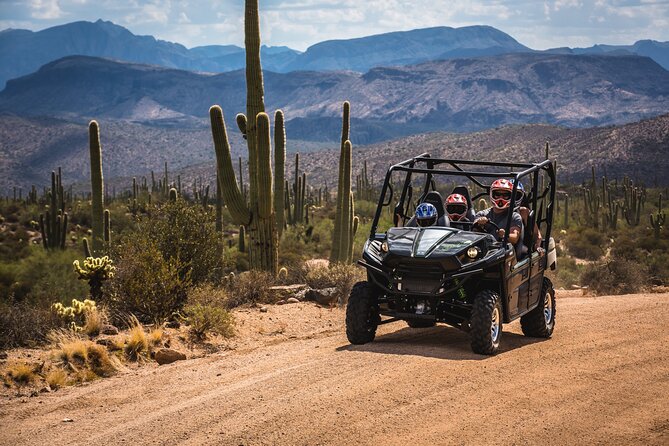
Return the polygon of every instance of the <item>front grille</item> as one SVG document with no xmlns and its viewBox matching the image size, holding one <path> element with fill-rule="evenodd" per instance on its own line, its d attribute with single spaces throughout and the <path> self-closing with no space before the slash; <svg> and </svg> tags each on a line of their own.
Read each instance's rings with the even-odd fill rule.
<svg viewBox="0 0 669 446">
<path fill-rule="evenodd" d="M 441 285 L 444 279 L 444 272 L 440 265 L 430 264 L 412 264 L 400 264 L 394 271 L 394 275 L 396 283 L 395 286 L 396 290 L 406 294 L 417 293 L 430 293 L 437 292 Z"/>
</svg>

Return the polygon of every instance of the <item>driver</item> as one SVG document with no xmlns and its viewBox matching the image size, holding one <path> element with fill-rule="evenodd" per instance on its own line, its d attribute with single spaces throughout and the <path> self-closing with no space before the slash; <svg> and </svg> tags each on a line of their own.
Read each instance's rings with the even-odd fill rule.
<svg viewBox="0 0 669 446">
<path fill-rule="evenodd" d="M 458 224 L 461 223 L 471 223 L 467 217 L 467 213 L 469 208 L 466 198 L 462 194 L 453 193 L 446 198 L 445 203 L 446 212 L 449 218 L 451 226 L 462 229 L 466 226 L 468 230 L 470 225 Z"/>
<path fill-rule="evenodd" d="M 499 242 L 505 237 L 505 230 L 509 216 L 511 219 L 510 232 L 508 240 L 516 249 L 516 254 L 518 258 L 522 247 L 523 227 L 522 218 L 520 214 L 510 209 L 511 197 L 513 190 L 513 184 L 510 180 L 504 179 L 496 179 L 490 187 L 490 197 L 493 207 L 477 212 L 474 224 L 485 229 L 489 233 L 495 236 Z M 494 223 L 498 228 L 493 227 L 489 222 Z"/>
<path fill-rule="evenodd" d="M 420 203 L 416 209 L 415 213 L 415 217 L 409 222 L 408 226 L 417 226 L 422 227 L 435 226 L 437 222 L 438 216 L 438 212 L 435 206 L 429 203 Z"/>
</svg>

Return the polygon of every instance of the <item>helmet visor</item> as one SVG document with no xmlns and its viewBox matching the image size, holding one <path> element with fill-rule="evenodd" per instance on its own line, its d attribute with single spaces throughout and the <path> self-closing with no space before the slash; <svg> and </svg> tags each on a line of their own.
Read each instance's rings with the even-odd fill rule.
<svg viewBox="0 0 669 446">
<path fill-rule="evenodd" d="M 458 219 L 462 217 L 466 213 L 467 209 L 467 206 L 463 204 L 449 204 L 446 206 L 446 210 L 450 217 L 456 216 Z"/>
<path fill-rule="evenodd" d="M 437 221 L 437 217 L 435 215 L 434 217 L 424 218 L 418 218 L 417 221 L 418 226 L 423 227 L 433 226 L 436 222 Z"/>
</svg>

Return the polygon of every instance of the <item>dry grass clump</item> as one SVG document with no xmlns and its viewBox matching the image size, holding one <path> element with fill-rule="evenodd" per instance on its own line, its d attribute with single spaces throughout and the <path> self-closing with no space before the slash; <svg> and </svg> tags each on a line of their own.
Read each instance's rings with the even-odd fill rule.
<svg viewBox="0 0 669 446">
<path fill-rule="evenodd" d="M 149 339 L 143 327 L 135 317 L 132 317 L 130 321 L 131 326 L 126 339 L 124 350 L 127 357 L 132 360 L 135 361 L 139 360 L 143 355 L 145 356 L 149 354 Z"/>
<path fill-rule="evenodd" d="M 107 320 L 105 313 L 101 310 L 96 307 L 86 311 L 85 316 L 85 323 L 82 330 L 84 333 L 90 337 L 94 337 L 99 335 L 102 326 Z"/>
<path fill-rule="evenodd" d="M 31 383 L 37 379 L 37 375 L 34 367 L 24 362 L 15 362 L 9 364 L 6 369 L 7 376 L 13 380 L 16 383 L 20 385 L 27 385 Z"/>
<path fill-rule="evenodd" d="M 158 346 L 162 345 L 164 334 L 164 332 L 162 328 L 156 328 L 151 331 L 148 336 L 148 341 L 151 347 L 152 346 Z"/>
<path fill-rule="evenodd" d="M 52 390 L 56 390 L 63 387 L 67 384 L 67 380 L 68 376 L 66 372 L 60 368 L 56 368 L 51 370 L 46 374 L 45 379 L 46 382 Z"/>
<path fill-rule="evenodd" d="M 57 360 L 64 366 L 74 373 L 74 381 L 79 382 L 90 381 L 98 377 L 107 377 L 113 375 L 118 368 L 118 364 L 110 355 L 108 351 L 104 346 L 96 344 L 89 340 L 83 339 L 75 334 L 61 331 L 51 335 L 57 347 L 54 351 L 53 356 Z M 53 379 L 58 379 L 57 375 Z"/>
<path fill-rule="evenodd" d="M 329 267 L 323 266 L 317 266 L 309 270 L 306 275 L 306 284 L 313 289 L 336 288 L 338 300 L 340 304 L 345 304 L 353 286 L 357 282 L 366 279 L 365 271 L 354 265 L 336 264 Z"/>
<path fill-rule="evenodd" d="M 230 303 L 229 294 L 224 288 L 215 288 L 210 285 L 205 285 L 193 289 L 189 294 L 188 299 L 188 303 L 183 311 L 183 321 L 188 325 L 191 336 L 196 340 L 202 340 L 206 338 L 208 332 L 214 332 L 226 338 L 234 336 L 234 317 L 226 308 Z"/>
</svg>

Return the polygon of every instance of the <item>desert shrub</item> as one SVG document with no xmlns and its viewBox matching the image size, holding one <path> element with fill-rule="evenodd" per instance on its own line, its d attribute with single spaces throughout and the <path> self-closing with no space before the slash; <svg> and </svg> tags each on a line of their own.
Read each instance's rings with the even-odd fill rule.
<svg viewBox="0 0 669 446">
<path fill-rule="evenodd" d="M 41 246 L 31 247 L 31 255 L 12 264 L 0 264 L 0 299 L 29 302 L 34 304 L 43 303 L 52 303 L 58 301 L 64 302 L 75 297 L 85 297 L 88 293 L 87 284 L 80 282 L 72 271 L 72 263 L 78 256 L 76 252 L 70 250 L 46 252 Z"/>
<path fill-rule="evenodd" d="M 275 284 L 273 276 L 269 273 L 260 271 L 249 271 L 237 275 L 231 280 L 227 286 L 227 291 L 228 297 L 225 304 L 227 308 L 230 308 L 245 304 L 254 303 L 270 303 L 276 300 L 274 295 L 270 292 L 269 288 Z"/>
<path fill-rule="evenodd" d="M 648 267 L 644 264 L 622 257 L 612 256 L 608 259 L 602 260 L 586 266 L 581 276 L 581 285 L 586 286 L 598 295 L 617 294 L 624 294 L 637 292 L 649 285 Z"/>
<path fill-rule="evenodd" d="M 580 285 L 580 277 L 584 268 L 577 264 L 575 260 L 570 257 L 562 256 L 558 258 L 558 266 L 556 272 L 549 272 L 556 288 L 564 287 L 565 288 L 569 288 L 573 285 Z"/>
<path fill-rule="evenodd" d="M 353 286 L 357 281 L 365 280 L 366 276 L 364 270 L 354 265 L 335 264 L 330 267 L 320 266 L 309 270 L 306 275 L 306 282 L 309 287 L 316 289 L 330 288 L 332 287 L 336 288 L 338 301 L 342 304 L 346 302 Z"/>
<path fill-rule="evenodd" d="M 568 233 L 566 242 L 570 253 L 579 258 L 590 260 L 597 260 L 601 258 L 604 253 L 604 248 L 606 247 L 607 241 L 605 234 L 592 228 L 586 227 L 588 228 L 581 228 L 578 230 L 573 230 Z"/>
<path fill-rule="evenodd" d="M 231 337 L 234 333 L 234 320 L 232 314 L 225 309 L 217 306 L 202 304 L 195 304 L 193 305 L 187 305 L 184 309 L 184 319 L 189 328 L 191 335 L 195 338 L 200 340 L 206 338 L 207 333 L 214 332 L 225 337 Z"/>
<path fill-rule="evenodd" d="M 213 215 L 203 210 L 201 206 L 190 205 L 183 200 L 178 200 L 174 203 L 167 203 L 145 224 L 140 225 L 140 231 L 146 233 L 146 237 L 153 241 L 158 249 L 165 259 L 181 266 L 179 273 L 182 280 L 189 279 L 193 284 L 197 284 L 220 279 L 223 271 L 222 242 L 220 235 L 216 230 Z"/>
<path fill-rule="evenodd" d="M 116 272 L 114 278 L 110 282 L 108 304 L 114 315 L 126 313 L 135 315 L 141 322 L 161 322 L 168 319 L 176 312 L 182 308 L 186 300 L 187 291 L 191 283 L 188 274 L 181 274 L 183 269 L 176 259 L 165 259 L 155 243 L 151 240 L 136 234 L 131 238 L 127 239 L 120 245 Z"/>
<path fill-rule="evenodd" d="M 52 330 L 61 327 L 62 323 L 60 319 L 51 309 L 48 305 L 30 305 L 26 303 L 9 303 L 0 301 L 0 349 L 25 346 L 34 346 L 46 342 L 48 333 Z"/>
</svg>

